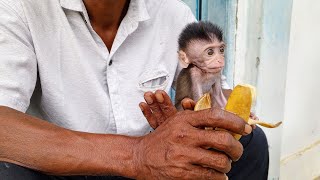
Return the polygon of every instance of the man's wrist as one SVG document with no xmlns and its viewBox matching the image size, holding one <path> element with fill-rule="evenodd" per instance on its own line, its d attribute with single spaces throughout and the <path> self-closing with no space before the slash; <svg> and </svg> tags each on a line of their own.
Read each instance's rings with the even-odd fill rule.
<svg viewBox="0 0 320 180">
<path fill-rule="evenodd" d="M 104 169 L 105 173 L 110 175 L 121 176 L 135 179 L 138 175 L 138 169 L 139 153 L 137 148 L 141 138 L 139 137 L 133 137 L 117 135 L 106 135 L 107 142 L 104 141 L 103 145 L 99 152 L 103 157 Z"/>
</svg>

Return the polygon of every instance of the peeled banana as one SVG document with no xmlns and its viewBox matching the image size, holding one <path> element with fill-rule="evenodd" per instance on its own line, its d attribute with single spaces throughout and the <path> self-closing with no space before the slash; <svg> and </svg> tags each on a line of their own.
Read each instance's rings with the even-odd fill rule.
<svg viewBox="0 0 320 180">
<path fill-rule="evenodd" d="M 237 85 L 233 90 L 227 102 L 225 109 L 227 111 L 234 113 L 243 119 L 250 125 L 258 124 L 264 127 L 271 128 L 275 128 L 279 126 L 282 122 L 277 122 L 279 123 L 273 124 L 269 123 L 258 120 L 251 119 L 250 116 L 251 111 L 251 107 L 256 98 L 256 94 L 255 89 L 254 87 L 250 85 L 245 84 L 243 85 Z M 211 108 L 211 101 L 210 94 L 206 92 L 199 100 L 196 104 L 194 110 L 196 111 Z M 234 134 L 234 136 L 238 141 L 241 137 L 242 136 L 238 134 Z"/>
</svg>

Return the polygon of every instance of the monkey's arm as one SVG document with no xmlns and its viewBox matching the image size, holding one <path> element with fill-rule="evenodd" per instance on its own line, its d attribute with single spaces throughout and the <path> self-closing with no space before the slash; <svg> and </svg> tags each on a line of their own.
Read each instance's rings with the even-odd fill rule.
<svg viewBox="0 0 320 180">
<path fill-rule="evenodd" d="M 223 93 L 227 100 L 228 98 L 229 100 L 230 95 L 232 91 L 232 89 L 222 89 L 222 91 Z"/>
<path fill-rule="evenodd" d="M 187 69 L 182 69 L 178 76 L 176 84 L 176 90 L 175 101 L 175 105 L 178 110 L 182 110 L 182 108 L 181 103 L 184 98 L 188 98 L 193 99 L 192 88 L 192 83 L 190 75 L 190 71 L 189 68 L 185 68 Z"/>
</svg>

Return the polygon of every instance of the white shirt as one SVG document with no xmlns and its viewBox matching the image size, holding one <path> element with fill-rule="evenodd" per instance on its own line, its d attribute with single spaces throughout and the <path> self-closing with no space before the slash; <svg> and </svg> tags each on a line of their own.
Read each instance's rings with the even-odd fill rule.
<svg viewBox="0 0 320 180">
<path fill-rule="evenodd" d="M 150 131 L 150 127 L 140 111 L 138 104 L 143 101 L 143 93 L 160 89 L 169 91 L 173 82 L 178 63 L 177 56 L 177 46 L 178 35 L 186 24 L 196 20 L 190 10 L 183 2 L 175 0 L 131 0 L 128 11 L 119 28 L 110 52 L 92 27 L 82 0 L 0 0 L 0 104 L 34 115 L 65 128 L 81 131 L 99 133 L 114 133 L 130 135 L 142 135 Z"/>
</svg>

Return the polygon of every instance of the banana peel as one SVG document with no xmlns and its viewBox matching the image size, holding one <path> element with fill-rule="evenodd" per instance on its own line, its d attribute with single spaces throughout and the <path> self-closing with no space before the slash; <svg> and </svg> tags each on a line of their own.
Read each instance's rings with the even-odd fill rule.
<svg viewBox="0 0 320 180">
<path fill-rule="evenodd" d="M 250 118 L 251 108 L 252 104 L 255 102 L 256 96 L 256 92 L 254 87 L 250 85 L 246 84 L 242 84 L 244 85 L 237 85 L 231 93 L 226 105 L 225 110 L 233 113 L 237 115 L 246 121 L 249 125 L 253 125 L 257 124 L 267 128 L 275 128 L 281 125 L 282 123 L 283 122 L 279 122 L 275 124 L 264 122 L 265 121 L 255 120 Z M 206 93 L 199 99 L 195 106 L 194 110 L 197 111 L 206 109 L 211 108 L 211 101 L 210 94 Z M 237 134 L 233 134 L 233 135 L 238 141 L 241 137 L 241 135 Z M 211 128 L 207 128 L 205 129 L 209 129 Z"/>
</svg>

